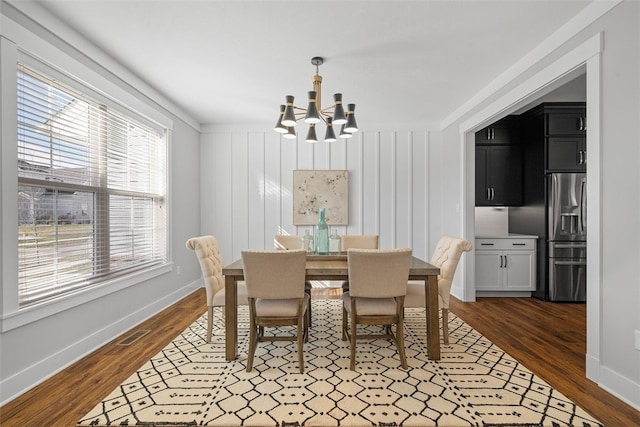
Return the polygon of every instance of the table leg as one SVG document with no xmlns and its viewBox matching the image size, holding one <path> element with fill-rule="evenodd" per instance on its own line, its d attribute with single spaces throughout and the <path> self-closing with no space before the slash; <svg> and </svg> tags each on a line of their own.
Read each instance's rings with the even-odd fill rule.
<svg viewBox="0 0 640 427">
<path fill-rule="evenodd" d="M 237 288 L 236 277 L 227 275 L 225 279 L 225 342 L 226 360 L 231 361 L 237 358 L 237 345 L 238 341 L 237 326 Z"/>
<path fill-rule="evenodd" d="M 431 274 L 425 282 L 426 287 L 425 292 L 426 322 L 427 344 L 429 360 L 440 360 L 440 341 L 438 313 L 438 289 L 437 276 Z"/>
</svg>

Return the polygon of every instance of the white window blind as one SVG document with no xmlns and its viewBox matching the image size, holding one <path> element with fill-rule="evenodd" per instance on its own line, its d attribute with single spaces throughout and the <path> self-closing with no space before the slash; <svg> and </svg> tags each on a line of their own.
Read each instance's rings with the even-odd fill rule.
<svg viewBox="0 0 640 427">
<path fill-rule="evenodd" d="M 167 168 L 166 150 L 167 130 L 151 126 L 123 108 L 115 109 L 78 83 L 72 87 L 20 62 L 17 69 L 18 119 L 19 301 L 22 306 L 67 294 L 145 268 L 167 262 L 167 222 L 165 211 Z"/>
</svg>

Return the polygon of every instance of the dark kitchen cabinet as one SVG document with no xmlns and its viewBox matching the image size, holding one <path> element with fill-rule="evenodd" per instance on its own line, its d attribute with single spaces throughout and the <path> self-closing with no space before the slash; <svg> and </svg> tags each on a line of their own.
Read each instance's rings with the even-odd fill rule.
<svg viewBox="0 0 640 427">
<path fill-rule="evenodd" d="M 518 118 L 513 116 L 509 116 L 477 132 L 475 136 L 476 148 L 476 173 L 475 180 L 476 206 L 518 206 L 522 204 L 522 149 L 520 145 L 520 136 Z"/>
<path fill-rule="evenodd" d="M 547 171 L 561 171 L 582 172 L 586 170 L 586 137 L 547 137 Z"/>
<path fill-rule="evenodd" d="M 585 102 L 573 102 L 561 103 L 551 102 L 541 104 L 523 115 L 523 124 L 526 129 L 526 145 L 541 144 L 544 148 L 544 166 L 545 172 L 585 172 L 587 161 L 586 138 L 587 127 L 586 106 Z M 526 154 L 528 161 L 531 156 Z"/>
<path fill-rule="evenodd" d="M 521 147 L 517 145 L 492 145 L 488 146 L 476 145 L 476 159 L 475 163 L 476 169 L 475 189 L 476 193 L 476 206 L 518 206 L 522 204 L 522 154 Z"/>
<path fill-rule="evenodd" d="M 516 117 L 508 116 L 499 121 L 475 133 L 475 140 L 476 144 L 505 145 L 519 144 L 519 129 Z"/>
<path fill-rule="evenodd" d="M 546 110 L 546 135 L 567 135 L 582 136 L 586 135 L 587 124 L 586 119 L 586 108 L 582 107 L 578 108 L 571 106 L 564 108 L 557 106 L 553 107 L 548 107 Z"/>
</svg>

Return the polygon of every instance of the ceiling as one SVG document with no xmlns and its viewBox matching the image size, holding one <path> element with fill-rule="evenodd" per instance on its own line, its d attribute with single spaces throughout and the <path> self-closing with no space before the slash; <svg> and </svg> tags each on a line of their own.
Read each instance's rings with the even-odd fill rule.
<svg viewBox="0 0 640 427">
<path fill-rule="evenodd" d="M 542 0 L 354 1 L 317 1 L 115 0 L 40 0 L 41 5 L 178 106 L 200 124 L 223 125 L 275 123 L 280 106 L 288 94 L 296 96 L 296 105 L 305 106 L 315 68 L 310 61 L 314 55 L 326 58 L 319 71 L 323 77 L 322 106 L 327 107 L 334 92 L 343 92 L 345 103 L 355 103 L 357 122 L 401 125 L 438 124 L 588 5 L 592 0 Z"/>
</svg>

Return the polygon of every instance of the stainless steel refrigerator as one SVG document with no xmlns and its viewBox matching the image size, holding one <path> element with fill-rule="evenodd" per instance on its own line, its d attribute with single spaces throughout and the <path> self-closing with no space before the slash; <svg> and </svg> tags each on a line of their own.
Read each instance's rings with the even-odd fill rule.
<svg viewBox="0 0 640 427">
<path fill-rule="evenodd" d="M 547 222 L 546 242 L 547 246 L 547 275 L 548 297 L 550 301 L 569 301 L 582 302 L 586 301 L 586 267 L 587 263 L 586 252 L 587 233 L 586 216 L 586 173 L 549 173 L 547 177 Z"/>
</svg>

